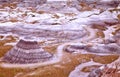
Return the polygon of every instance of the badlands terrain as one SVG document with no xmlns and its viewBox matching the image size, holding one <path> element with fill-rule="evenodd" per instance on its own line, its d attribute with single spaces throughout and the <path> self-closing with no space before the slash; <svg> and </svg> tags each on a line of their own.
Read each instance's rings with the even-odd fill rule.
<svg viewBox="0 0 120 77">
<path fill-rule="evenodd" d="M 100 0 L 100 2 L 94 0 L 88 1 L 89 0 L 81 1 L 83 0 L 71 1 L 50 1 L 50 0 L 46 3 L 38 5 L 34 4 L 30 4 L 33 2 L 4 2 L 0 3 L 0 77 L 120 77 L 120 21 L 120 2 L 116 0 L 115 2 L 111 0 L 107 2 L 107 0 Z M 53 58 L 49 60 L 41 62 L 33 63 L 29 63 L 25 62 L 21 63 L 17 62 L 15 63 L 14 61 L 10 62 L 3 59 L 10 51 L 16 47 L 17 49 L 15 50 L 23 50 L 18 46 L 17 48 L 16 46 L 19 42 L 22 39 L 29 41 L 37 41 L 37 43 L 42 49 L 42 51 L 45 51 L 53 55 Z M 31 52 L 33 53 L 37 51 L 31 51 L 31 49 L 27 49 L 25 53 Z M 23 45 L 23 47 L 25 46 L 27 45 Z M 17 59 L 14 60 L 17 61 Z"/>
</svg>

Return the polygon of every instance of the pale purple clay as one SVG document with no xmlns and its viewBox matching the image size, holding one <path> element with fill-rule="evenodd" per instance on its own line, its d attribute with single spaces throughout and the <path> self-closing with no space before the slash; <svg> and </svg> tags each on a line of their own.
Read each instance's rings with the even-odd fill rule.
<svg viewBox="0 0 120 77">
<path fill-rule="evenodd" d="M 23 64 L 35 63 L 44 62 L 49 60 L 52 59 L 53 55 L 45 51 L 40 47 L 36 41 L 30 41 L 20 40 L 16 45 L 15 47 L 14 47 L 4 55 L 3 60 L 4 61 L 8 63 Z"/>
</svg>

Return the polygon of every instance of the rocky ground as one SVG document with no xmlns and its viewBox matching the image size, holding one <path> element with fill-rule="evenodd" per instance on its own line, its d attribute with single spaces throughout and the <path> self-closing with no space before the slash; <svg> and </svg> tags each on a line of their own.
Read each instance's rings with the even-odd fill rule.
<svg viewBox="0 0 120 77">
<path fill-rule="evenodd" d="M 17 3 L 4 3 L 0 5 L 0 57 L 2 58 L 6 52 L 8 52 L 20 39 L 25 38 L 31 38 L 31 36 L 33 40 L 37 40 L 43 49 L 57 56 L 55 62 L 46 64 L 41 66 L 42 65 L 34 65 L 34 63 L 32 67 L 25 65 L 22 68 L 20 65 L 14 64 L 10 64 L 0 61 L 0 77 L 7 77 L 5 76 L 12 77 L 92 77 L 96 77 L 100 75 L 102 77 L 107 77 L 109 76 L 118 77 L 120 76 L 119 71 L 119 64 L 120 60 L 119 56 L 120 52 L 120 39 L 119 41 L 120 33 L 120 6 L 112 6 L 110 5 L 106 8 L 102 7 L 102 5 L 97 6 L 99 4 L 88 5 L 89 3 L 88 4 L 82 3 L 80 5 L 74 6 L 76 3 L 59 2 L 49 2 L 47 3 L 39 6 L 33 7 L 24 6 L 24 3 L 21 7 L 21 5 Z M 111 71 L 108 73 L 109 69 Z M 96 6 L 96 7 L 93 8 L 93 6 Z M 108 69 L 108 71 L 104 70 Z M 111 66 L 114 65 L 113 67 Z M 102 72 L 105 71 L 104 73 Z"/>
</svg>

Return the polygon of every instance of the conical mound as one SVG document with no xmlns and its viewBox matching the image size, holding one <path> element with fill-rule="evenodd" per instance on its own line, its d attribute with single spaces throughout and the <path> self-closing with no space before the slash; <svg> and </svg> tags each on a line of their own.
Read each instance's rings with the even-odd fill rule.
<svg viewBox="0 0 120 77">
<path fill-rule="evenodd" d="M 30 41 L 20 40 L 16 45 L 16 46 L 11 49 L 11 50 L 7 52 L 3 58 L 3 61 L 10 63 L 17 64 L 24 64 L 35 63 L 44 62 L 49 60 L 52 59 L 53 55 L 45 51 L 40 47 L 36 41 Z"/>
</svg>

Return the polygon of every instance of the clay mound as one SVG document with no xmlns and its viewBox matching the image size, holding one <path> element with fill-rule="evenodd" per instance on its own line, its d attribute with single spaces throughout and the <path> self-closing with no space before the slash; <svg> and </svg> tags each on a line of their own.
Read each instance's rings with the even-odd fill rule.
<svg viewBox="0 0 120 77">
<path fill-rule="evenodd" d="M 109 43 L 111 44 L 100 44 L 91 46 L 83 45 L 70 45 L 64 48 L 65 51 L 68 52 L 72 53 L 73 52 L 77 52 L 83 50 L 88 51 L 86 52 L 97 53 L 103 53 L 116 54 L 120 54 L 120 46 L 119 45 L 114 43 Z"/>
<path fill-rule="evenodd" d="M 96 53 L 107 53 L 116 54 L 120 54 L 120 46 L 114 43 L 110 43 L 112 44 L 99 44 L 92 47 L 88 47 L 85 49 L 89 52 Z"/>
<path fill-rule="evenodd" d="M 101 66 L 105 68 L 102 69 L 98 68 L 94 70 L 89 73 L 88 77 L 120 77 L 120 72 L 119 71 L 120 69 L 118 68 L 110 68 L 107 66 Z M 117 67 L 118 67 L 118 66 L 117 65 Z"/>
<path fill-rule="evenodd" d="M 16 45 L 16 46 L 11 49 L 11 50 L 7 52 L 3 58 L 3 61 L 10 63 L 17 64 L 22 64 L 35 63 L 44 62 L 49 60 L 52 59 L 53 55 L 45 51 L 40 47 L 36 41 L 30 41 L 20 40 Z"/>
<path fill-rule="evenodd" d="M 86 45 L 69 45 L 65 47 L 64 50 L 65 51 L 71 53 L 79 51 L 83 49 L 85 49 Z"/>
</svg>

